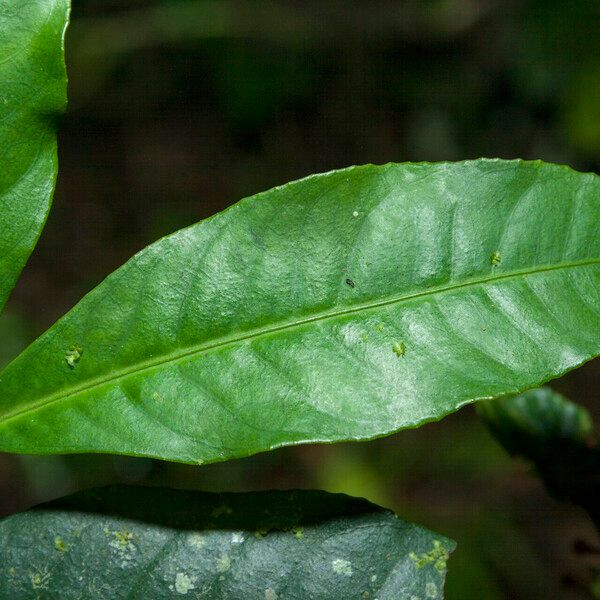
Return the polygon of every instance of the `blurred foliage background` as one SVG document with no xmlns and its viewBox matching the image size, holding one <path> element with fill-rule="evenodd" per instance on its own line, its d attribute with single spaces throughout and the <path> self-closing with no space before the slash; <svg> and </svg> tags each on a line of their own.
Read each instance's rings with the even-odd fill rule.
<svg viewBox="0 0 600 600">
<path fill-rule="evenodd" d="M 159 237 L 204 218 L 243 197 L 307 174 L 367 162 L 451 160 L 484 156 L 538 158 L 600 173 L 600 3 L 596 0 L 262 0 L 73 0 L 72 24 L 66 41 L 71 104 L 60 131 L 60 173 L 55 205 L 41 241 L 0 321 L 0 363 L 5 363 L 132 254 Z M 550 499 L 525 464 L 508 459 L 470 409 L 436 423 L 371 443 L 291 448 L 230 463 L 202 468 L 109 456 L 35 457 L 0 455 L 0 513 L 4 514 L 89 486 L 118 482 L 215 490 L 316 487 L 363 496 L 394 509 L 401 515 L 453 537 L 460 543 L 449 567 L 448 599 L 589 599 L 592 569 L 600 569 L 599 555 L 576 553 L 577 539 L 596 544 L 595 533 L 583 512 Z M 597 360 L 555 384 L 560 391 L 588 407 L 600 422 L 600 368 Z"/>
</svg>

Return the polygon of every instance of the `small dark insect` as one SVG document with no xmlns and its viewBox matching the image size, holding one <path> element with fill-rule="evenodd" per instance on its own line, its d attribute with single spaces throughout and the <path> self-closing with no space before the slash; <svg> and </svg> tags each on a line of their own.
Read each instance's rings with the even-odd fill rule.
<svg viewBox="0 0 600 600">
<path fill-rule="evenodd" d="M 355 285 L 354 281 L 348 278 L 348 279 L 345 280 L 346 284 L 353 288 L 355 287 Z"/>
</svg>

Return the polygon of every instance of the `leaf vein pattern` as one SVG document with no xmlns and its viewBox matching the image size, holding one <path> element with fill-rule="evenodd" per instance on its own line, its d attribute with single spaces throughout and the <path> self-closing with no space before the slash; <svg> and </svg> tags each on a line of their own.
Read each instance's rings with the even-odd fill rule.
<svg viewBox="0 0 600 600">
<path fill-rule="evenodd" d="M 182 349 L 179 352 L 161 356 L 137 363 L 131 367 L 111 372 L 101 377 L 95 378 L 69 390 L 43 397 L 17 409 L 9 410 L 0 415 L 0 424 L 51 404 L 135 374 L 153 369 L 167 363 L 183 360 L 208 351 L 245 341 L 314 323 L 376 309 L 382 307 L 454 291 L 508 280 L 516 278 L 586 267 L 600 265 L 600 258 L 590 258 L 582 260 L 552 265 L 539 266 L 477 278 L 393 297 L 358 304 L 339 309 L 324 311 L 294 320 L 274 324 L 268 327 L 247 330 L 236 335 L 221 338 Z"/>
</svg>

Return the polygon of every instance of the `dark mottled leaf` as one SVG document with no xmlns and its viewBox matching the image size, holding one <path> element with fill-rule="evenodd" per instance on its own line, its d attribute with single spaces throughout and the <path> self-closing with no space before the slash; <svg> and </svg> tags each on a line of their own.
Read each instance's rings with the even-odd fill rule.
<svg viewBox="0 0 600 600">
<path fill-rule="evenodd" d="M 64 600 L 195 598 L 241 600 L 377 600 L 425 600 L 442 598 L 447 559 L 455 543 L 399 519 L 392 513 L 361 499 L 315 491 L 262 492 L 239 494 L 218 494 L 121 487 L 82 493 L 0 520 L 0 597 L 15 600 L 38 598 Z"/>
</svg>

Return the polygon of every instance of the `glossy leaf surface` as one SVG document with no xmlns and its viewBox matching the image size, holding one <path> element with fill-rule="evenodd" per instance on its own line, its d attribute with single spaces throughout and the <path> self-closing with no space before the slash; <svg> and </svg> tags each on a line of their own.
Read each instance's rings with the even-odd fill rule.
<svg viewBox="0 0 600 600">
<path fill-rule="evenodd" d="M 200 463 L 242 456 L 288 444 L 368 439 L 438 418 L 473 400 L 516 393 L 556 377 L 600 353 L 600 177 L 538 162 L 485 160 L 459 163 L 364 166 L 306 178 L 243 201 L 212 218 L 163 239 L 138 254 L 104 282 L 0 374 L 0 450 L 43 453 L 90 451 L 115 452 Z"/>
<path fill-rule="evenodd" d="M 0 310 L 2 309 L 26 261 L 34 248 L 49 211 L 57 170 L 56 143 L 56 121 L 66 106 L 66 78 L 63 55 L 63 38 L 68 18 L 69 0 L 3 0 L 0 6 L 0 121 L 0 263 Z"/>
<path fill-rule="evenodd" d="M 195 598 L 249 600 L 329 600 L 333 598 L 395 600 L 401 598 L 442 599 L 447 559 L 455 544 L 420 527 L 400 521 L 390 512 L 360 499 L 314 491 L 263 492 L 240 494 L 214 494 L 138 488 L 107 488 L 77 495 L 4 519 L 0 524 L 0 597 L 21 600 L 38 597 L 51 600 Z"/>
</svg>

